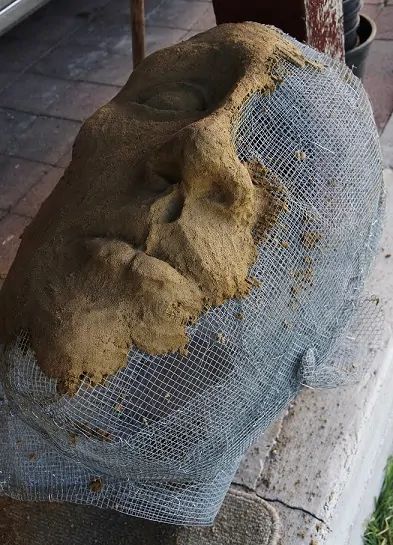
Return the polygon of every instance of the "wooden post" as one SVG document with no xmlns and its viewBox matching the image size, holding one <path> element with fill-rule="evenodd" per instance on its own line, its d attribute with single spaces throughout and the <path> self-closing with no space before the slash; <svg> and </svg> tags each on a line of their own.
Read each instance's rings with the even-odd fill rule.
<svg viewBox="0 0 393 545">
<path fill-rule="evenodd" d="M 130 0 L 131 23 L 132 41 L 133 63 L 134 68 L 145 58 L 145 31 L 144 8 L 144 0 Z"/>
<path fill-rule="evenodd" d="M 343 21 L 342 0 L 304 0 L 307 43 L 319 51 L 329 54 L 331 57 L 342 60 L 344 59 L 344 44 Z"/>
</svg>

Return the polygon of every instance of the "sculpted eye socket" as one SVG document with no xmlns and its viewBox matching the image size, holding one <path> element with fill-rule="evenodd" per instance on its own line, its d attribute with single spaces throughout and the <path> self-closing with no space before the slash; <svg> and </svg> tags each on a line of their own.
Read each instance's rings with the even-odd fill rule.
<svg viewBox="0 0 393 545">
<path fill-rule="evenodd" d="M 152 108 L 159 110 L 186 112 L 193 112 L 204 111 L 207 107 L 207 102 L 202 87 L 197 85 L 184 82 L 174 82 L 172 83 L 164 84 L 150 89 L 142 94 L 139 99 L 139 103 L 143 104 Z"/>
</svg>

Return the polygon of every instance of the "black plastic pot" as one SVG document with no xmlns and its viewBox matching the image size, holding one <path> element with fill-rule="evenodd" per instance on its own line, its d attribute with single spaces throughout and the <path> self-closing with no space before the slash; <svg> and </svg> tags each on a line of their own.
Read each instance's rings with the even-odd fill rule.
<svg viewBox="0 0 393 545">
<path fill-rule="evenodd" d="M 357 45 L 358 41 L 358 29 L 360 22 L 360 17 L 361 16 L 357 15 L 356 21 L 351 29 L 344 32 L 344 46 L 345 50 L 349 50 L 353 48 Z"/>
<path fill-rule="evenodd" d="M 361 5 L 360 0 L 343 0 L 343 18 L 344 36 L 344 40 L 345 50 L 350 49 L 356 46 L 358 38 L 357 34 L 357 30 L 360 23 L 360 18 L 359 13 Z"/>
<path fill-rule="evenodd" d="M 362 13 L 360 16 L 360 22 L 357 33 L 359 42 L 355 47 L 345 52 L 345 59 L 346 63 L 352 70 L 355 75 L 361 79 L 363 78 L 366 59 L 371 45 L 376 36 L 376 24 L 372 19 Z"/>
<path fill-rule="evenodd" d="M 361 5 L 359 0 L 344 0 L 343 5 L 343 16 L 344 30 L 349 29 L 353 27 L 356 23 L 359 24 L 359 14 Z"/>
</svg>

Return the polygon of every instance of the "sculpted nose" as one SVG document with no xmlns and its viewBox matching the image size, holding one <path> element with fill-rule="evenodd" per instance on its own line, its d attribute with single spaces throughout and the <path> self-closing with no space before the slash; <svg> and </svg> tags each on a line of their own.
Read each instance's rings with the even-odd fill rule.
<svg viewBox="0 0 393 545">
<path fill-rule="evenodd" d="M 213 114 L 180 130 L 170 137 L 157 151 L 149 164 L 151 180 L 158 194 L 149 211 L 149 233 L 145 244 L 147 254 L 164 260 L 187 278 L 191 278 L 201 291 L 206 307 L 222 304 L 226 299 L 249 292 L 248 271 L 255 257 L 255 246 L 251 235 L 256 215 L 256 194 L 248 170 L 238 159 L 232 140 L 230 123 L 220 122 L 220 116 Z"/>
<path fill-rule="evenodd" d="M 213 120 L 214 115 L 190 125 L 177 132 L 158 152 L 154 160 L 155 168 L 168 183 L 179 184 L 187 199 L 206 199 L 239 220 L 249 221 L 254 209 L 253 201 L 254 197 L 253 187 L 248 170 L 238 159 L 233 142 L 229 124 L 220 122 L 219 116 Z"/>
</svg>

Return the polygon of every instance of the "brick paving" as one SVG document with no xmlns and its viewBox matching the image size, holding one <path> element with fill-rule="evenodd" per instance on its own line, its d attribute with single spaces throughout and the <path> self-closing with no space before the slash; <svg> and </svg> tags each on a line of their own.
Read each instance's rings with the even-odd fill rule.
<svg viewBox="0 0 393 545">
<path fill-rule="evenodd" d="M 83 120 L 102 104 L 114 96 L 127 79 L 132 69 L 129 17 L 129 0 L 50 0 L 52 1 L 0 39 L 0 283 L 7 273 L 17 250 L 20 236 L 43 201 L 56 184 L 70 160 L 72 144 Z M 393 110 L 393 0 L 368 0 L 362 9 L 377 21 L 378 30 L 377 39 L 371 50 L 365 77 L 365 84 L 372 102 L 377 123 L 380 130 L 385 126 Z M 215 21 L 210 0 L 145 0 L 146 12 L 146 48 L 148 53 L 187 38 L 214 25 Z"/>
</svg>

